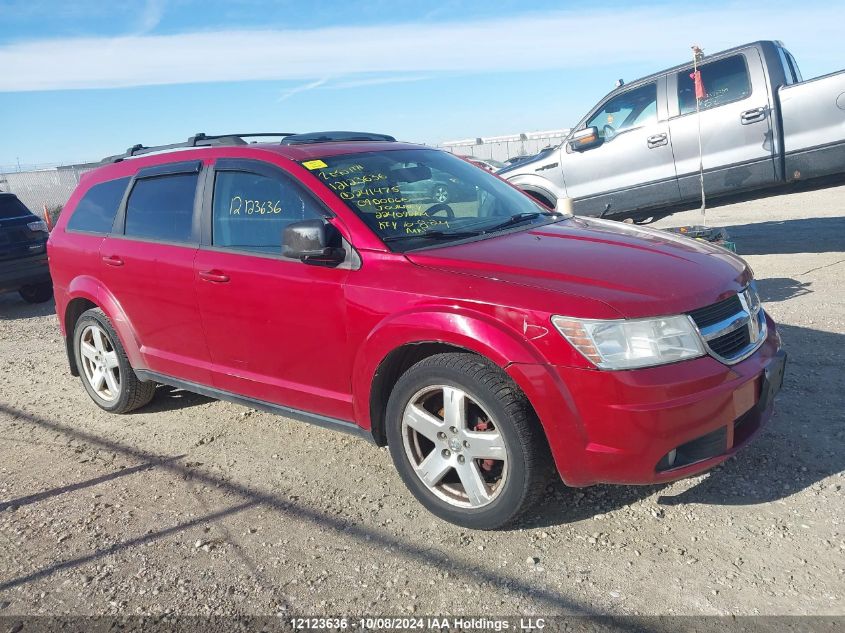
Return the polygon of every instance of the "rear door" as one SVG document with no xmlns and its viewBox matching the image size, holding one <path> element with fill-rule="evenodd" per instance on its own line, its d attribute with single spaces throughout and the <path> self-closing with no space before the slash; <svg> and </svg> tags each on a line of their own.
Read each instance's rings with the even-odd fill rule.
<svg viewBox="0 0 845 633">
<path fill-rule="evenodd" d="M 146 168 L 138 172 L 118 213 L 113 231 L 100 246 L 102 280 L 123 309 L 136 335 L 148 369 L 168 376 L 203 384 L 210 384 L 209 358 L 203 334 L 193 280 L 193 263 L 199 240 L 198 217 L 202 208 L 197 193 L 202 165 L 199 160 Z"/>
<path fill-rule="evenodd" d="M 278 167 L 256 160 L 219 159 L 207 179 L 203 239 L 195 261 L 195 283 L 213 367 L 214 385 L 224 391 L 343 420 L 353 420 L 351 392 L 351 351 L 347 343 L 346 310 L 343 284 L 350 273 L 349 266 L 329 268 L 281 257 L 282 230 L 291 222 L 330 216 L 329 212 L 294 178 Z"/>
<path fill-rule="evenodd" d="M 700 65 L 705 94 L 700 103 L 700 116 L 696 114 L 696 99 L 691 66 L 669 76 L 668 91 L 669 97 L 670 125 L 681 197 L 684 201 L 700 197 L 699 165 L 699 116 L 706 194 L 719 194 L 769 185 L 775 181 L 774 146 L 772 132 L 770 95 L 758 49 L 752 48 Z"/>
<path fill-rule="evenodd" d="M 664 79 L 660 78 L 615 94 L 602 102 L 578 128 L 597 127 L 602 143 L 590 149 L 575 151 L 566 143 L 561 152 L 561 164 L 568 197 L 572 198 L 575 212 L 579 214 L 598 215 L 606 211 L 610 214 L 676 203 L 679 199 L 669 125 L 666 121 Z"/>
</svg>

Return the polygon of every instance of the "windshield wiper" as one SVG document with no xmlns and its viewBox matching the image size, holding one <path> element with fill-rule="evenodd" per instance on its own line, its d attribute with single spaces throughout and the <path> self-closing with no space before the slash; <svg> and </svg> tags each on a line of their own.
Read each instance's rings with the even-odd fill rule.
<svg viewBox="0 0 845 633">
<path fill-rule="evenodd" d="M 430 231 L 432 232 L 406 235 L 397 235 L 384 237 L 381 241 L 389 242 L 413 239 L 445 239 L 473 237 L 481 234 L 481 231 L 454 231 L 450 232 L 444 231 Z"/>
<path fill-rule="evenodd" d="M 540 217 L 541 215 L 548 216 L 559 215 L 551 212 L 521 212 L 510 217 L 506 220 L 500 223 L 487 228 L 482 232 L 486 233 L 498 230 Z"/>
</svg>

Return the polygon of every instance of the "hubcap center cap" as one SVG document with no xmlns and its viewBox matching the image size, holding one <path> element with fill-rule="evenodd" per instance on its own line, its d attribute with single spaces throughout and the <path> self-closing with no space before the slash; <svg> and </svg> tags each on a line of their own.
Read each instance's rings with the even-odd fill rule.
<svg viewBox="0 0 845 633">
<path fill-rule="evenodd" d="M 462 448 L 462 442 L 457 438 L 451 438 L 448 443 L 449 448 L 454 452 L 461 452 Z"/>
</svg>

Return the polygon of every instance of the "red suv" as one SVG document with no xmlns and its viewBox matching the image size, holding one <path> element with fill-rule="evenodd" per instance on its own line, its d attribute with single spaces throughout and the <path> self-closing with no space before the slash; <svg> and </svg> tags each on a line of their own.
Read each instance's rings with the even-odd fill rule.
<svg viewBox="0 0 845 633">
<path fill-rule="evenodd" d="M 58 314 L 72 368 L 97 406 L 122 414 L 150 402 L 157 384 L 166 384 L 367 437 L 388 448 L 403 481 L 423 505 L 443 519 L 472 528 L 496 528 L 517 519 L 541 493 L 553 469 L 571 486 L 665 482 L 708 470 L 745 445 L 769 418 L 786 361 L 774 323 L 762 309 L 748 265 L 725 249 L 659 231 L 551 212 L 494 175 L 444 151 L 402 143 L 384 135 L 332 132 L 283 136 L 281 142 L 246 143 L 240 136 L 196 136 L 177 146 L 133 148 L 84 177 L 51 234 L 48 247 Z M 453 191 L 472 192 L 445 203 L 432 198 L 433 183 L 445 180 Z"/>
</svg>

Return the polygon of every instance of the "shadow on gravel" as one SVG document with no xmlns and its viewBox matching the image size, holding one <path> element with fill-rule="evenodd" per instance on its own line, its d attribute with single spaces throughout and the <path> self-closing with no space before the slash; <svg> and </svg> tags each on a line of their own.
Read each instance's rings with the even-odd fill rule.
<svg viewBox="0 0 845 633">
<path fill-rule="evenodd" d="M 12 320 L 36 318 L 55 314 L 55 304 L 53 300 L 37 304 L 30 304 L 21 299 L 17 293 L 0 294 L 0 320 Z"/>
<path fill-rule="evenodd" d="M 829 477 L 845 471 L 845 374 L 842 370 L 841 352 L 845 347 L 845 335 L 780 324 L 779 329 L 789 356 L 783 389 L 776 399 L 776 414 L 753 442 L 694 487 L 676 496 L 659 498 L 658 502 L 667 505 L 694 503 L 714 505 L 753 505 L 780 500 L 806 489 Z M 842 485 L 835 482 L 827 485 Z"/>
<path fill-rule="evenodd" d="M 813 217 L 811 218 L 753 223 L 726 227 L 731 241 L 736 244 L 738 254 L 742 256 L 749 255 L 838 252 L 845 251 L 845 217 Z"/>
<path fill-rule="evenodd" d="M 151 414 L 192 407 L 214 402 L 212 398 L 181 389 L 179 389 L 164 385 L 159 385 L 157 389 L 153 400 L 147 405 L 130 413 L 130 415 L 141 414 Z"/>
<path fill-rule="evenodd" d="M 759 295 L 764 303 L 781 302 L 797 297 L 812 293 L 813 291 L 810 287 L 813 282 L 803 282 L 790 278 L 767 278 L 756 280 Z"/>
<path fill-rule="evenodd" d="M 23 497 L 0 503 L 0 512 L 10 508 L 14 511 L 21 507 L 63 494 L 73 492 L 136 473 L 152 469 L 162 463 L 184 458 L 185 454 L 158 461 L 145 463 L 135 466 L 119 470 L 115 472 L 73 484 L 66 485 Z"/>
<path fill-rule="evenodd" d="M 599 615 L 590 606 L 581 604 L 547 587 L 527 582 L 513 576 L 449 556 L 423 543 L 406 542 L 387 532 L 375 530 L 339 516 L 330 516 L 280 492 L 269 493 L 190 468 L 173 460 L 137 449 L 94 434 L 74 429 L 36 414 L 31 413 L 0 403 L 0 413 L 101 448 L 148 463 L 155 462 L 157 467 L 181 477 L 225 490 L 242 501 L 231 506 L 188 521 L 99 549 L 85 555 L 52 564 L 22 576 L 0 580 L 0 592 L 46 578 L 61 570 L 74 568 L 116 553 L 124 549 L 139 546 L 197 526 L 218 520 L 256 506 L 263 506 L 314 527 L 318 526 L 359 542 L 361 546 L 375 551 L 392 551 L 415 564 L 433 566 L 475 582 L 481 580 L 540 601 L 548 607 L 578 615 Z M 609 623 L 613 630 L 632 631 L 639 630 L 622 621 Z"/>
</svg>

